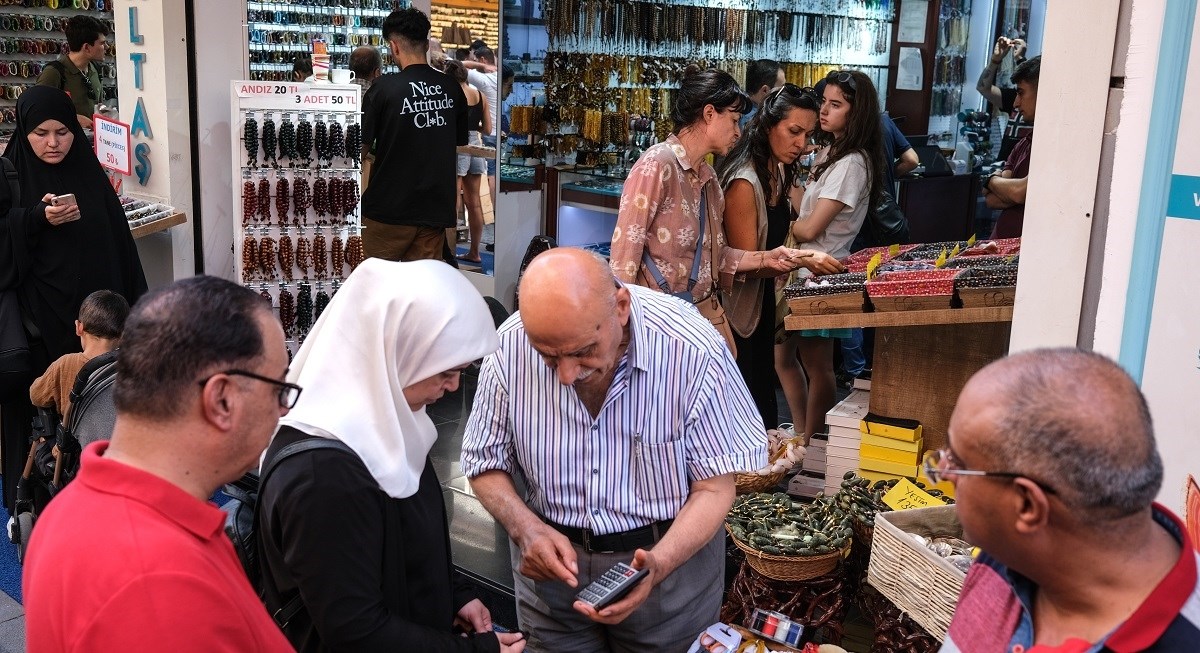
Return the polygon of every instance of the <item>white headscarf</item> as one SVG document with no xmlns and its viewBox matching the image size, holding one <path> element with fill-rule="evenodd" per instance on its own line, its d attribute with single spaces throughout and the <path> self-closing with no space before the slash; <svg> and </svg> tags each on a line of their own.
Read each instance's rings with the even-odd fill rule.
<svg viewBox="0 0 1200 653">
<path fill-rule="evenodd" d="M 384 492 L 395 499 L 415 495 L 427 456 L 438 434 L 424 407 L 414 413 L 406 402 L 402 389 L 414 383 L 481 358 L 499 347 L 491 313 L 479 293 L 458 271 L 439 261 L 399 263 L 371 258 L 355 269 L 319 318 L 292 363 L 289 380 L 304 388 L 299 403 L 279 422 L 312 435 L 340 440 L 356 452 Z"/>
</svg>

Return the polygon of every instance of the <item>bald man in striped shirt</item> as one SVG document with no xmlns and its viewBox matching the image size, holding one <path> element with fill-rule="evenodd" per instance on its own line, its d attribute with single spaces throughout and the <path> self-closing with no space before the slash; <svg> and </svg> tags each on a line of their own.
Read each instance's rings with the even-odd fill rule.
<svg viewBox="0 0 1200 653">
<path fill-rule="evenodd" d="M 485 360 L 463 444 L 462 466 L 481 502 L 513 539 L 512 553 L 520 626 L 528 634 L 530 650 L 562 652 L 680 651 L 717 618 L 723 590 L 724 549 L 720 527 L 735 495 L 733 473 L 761 468 L 766 462 L 766 439 L 760 417 L 722 337 L 693 306 L 667 295 L 617 281 L 604 261 L 584 250 L 561 248 L 542 253 L 529 267 L 519 289 L 523 308 L 500 328 L 500 349 Z M 624 598 L 598 611 L 575 599 L 576 593 L 618 561 L 649 570 L 649 575 Z M 519 473 L 528 489 L 524 498 L 517 493 L 512 478 Z"/>
</svg>

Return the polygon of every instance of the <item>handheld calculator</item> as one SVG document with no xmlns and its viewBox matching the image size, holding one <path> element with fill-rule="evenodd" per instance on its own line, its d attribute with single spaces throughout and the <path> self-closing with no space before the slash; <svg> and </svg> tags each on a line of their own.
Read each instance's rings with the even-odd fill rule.
<svg viewBox="0 0 1200 653">
<path fill-rule="evenodd" d="M 636 569 L 626 563 L 618 563 L 592 582 L 577 594 L 577 599 L 595 609 L 599 610 L 623 597 L 644 578 L 648 575 L 648 569 Z"/>
</svg>

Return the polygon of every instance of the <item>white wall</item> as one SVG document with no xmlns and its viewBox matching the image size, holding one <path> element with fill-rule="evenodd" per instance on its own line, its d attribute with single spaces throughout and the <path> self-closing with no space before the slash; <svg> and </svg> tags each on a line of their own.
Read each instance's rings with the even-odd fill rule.
<svg viewBox="0 0 1200 653">
<path fill-rule="evenodd" d="M 197 66 L 197 138 L 200 150 L 200 211 L 203 215 L 203 248 L 205 273 L 232 279 L 234 275 L 233 246 L 233 213 L 235 209 L 231 204 L 234 163 L 230 147 L 230 129 L 241 130 L 241 125 L 230 125 L 230 81 L 247 78 L 246 50 L 245 5 L 242 0 L 194 0 L 196 5 L 195 20 Z"/>
<path fill-rule="evenodd" d="M 136 174 L 125 179 L 124 190 L 129 194 L 163 201 L 188 215 L 189 223 L 172 228 L 166 236 L 159 236 L 138 244 L 144 255 L 148 280 L 152 286 L 195 274 L 195 261 L 191 222 L 195 218 L 192 202 L 189 90 L 186 69 L 187 56 L 186 19 L 183 0 L 118 0 L 114 5 L 120 118 L 125 123 L 132 122 L 139 97 L 144 104 L 153 138 L 135 135 L 132 140 L 135 150 L 140 142 L 150 146 L 151 173 L 145 185 L 140 184 Z M 132 55 L 138 53 L 146 55 L 142 68 L 142 89 L 136 88 Z M 130 8 L 136 9 L 138 32 L 144 41 L 140 44 L 131 43 Z"/>
</svg>

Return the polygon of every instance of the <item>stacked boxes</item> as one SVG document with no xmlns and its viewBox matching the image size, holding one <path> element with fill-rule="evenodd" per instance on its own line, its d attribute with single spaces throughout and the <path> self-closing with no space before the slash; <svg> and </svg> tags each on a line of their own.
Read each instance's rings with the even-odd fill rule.
<svg viewBox="0 0 1200 653">
<path fill-rule="evenodd" d="M 874 480 L 896 478 L 917 478 L 923 450 L 922 425 L 914 420 L 890 418 L 868 413 L 860 423 L 859 461 L 860 467 L 859 474 Z"/>
<path fill-rule="evenodd" d="M 826 454 L 827 436 L 823 434 L 816 434 L 811 437 L 807 447 L 801 470 L 789 482 L 788 493 L 800 497 L 815 497 L 822 493 L 825 487 Z"/>
<path fill-rule="evenodd" d="M 828 442 L 826 446 L 826 467 L 825 494 L 830 497 L 838 492 L 845 473 L 859 468 L 859 450 L 861 435 L 859 426 L 863 418 L 869 414 L 869 392 L 862 390 L 853 390 L 850 395 L 827 413 L 826 420 L 829 432 Z"/>
</svg>

